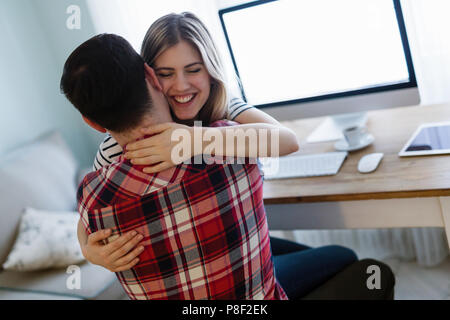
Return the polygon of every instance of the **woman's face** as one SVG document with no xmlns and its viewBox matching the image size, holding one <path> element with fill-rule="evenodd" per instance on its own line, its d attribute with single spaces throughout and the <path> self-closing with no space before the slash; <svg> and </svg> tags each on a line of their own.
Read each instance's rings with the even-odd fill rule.
<svg viewBox="0 0 450 320">
<path fill-rule="evenodd" d="M 197 115 L 208 99 L 210 92 L 211 81 L 209 74 L 197 49 L 186 41 L 182 41 L 163 52 L 156 60 L 154 67 L 155 71 L 164 93 L 175 116 L 179 120 L 190 120 L 195 119 Z"/>
</svg>

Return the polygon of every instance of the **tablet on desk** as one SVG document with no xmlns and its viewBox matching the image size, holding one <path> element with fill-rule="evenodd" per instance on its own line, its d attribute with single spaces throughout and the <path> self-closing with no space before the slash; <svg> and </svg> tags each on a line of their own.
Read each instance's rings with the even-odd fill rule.
<svg viewBox="0 0 450 320">
<path fill-rule="evenodd" d="M 400 157 L 409 156 L 429 155 L 444 154 L 450 154 L 450 122 L 441 122 L 437 123 L 429 123 L 420 125 L 399 153 Z"/>
</svg>

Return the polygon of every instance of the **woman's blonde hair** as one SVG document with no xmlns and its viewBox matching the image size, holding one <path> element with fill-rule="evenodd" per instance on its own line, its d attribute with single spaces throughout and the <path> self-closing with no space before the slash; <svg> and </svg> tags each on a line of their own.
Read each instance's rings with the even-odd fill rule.
<svg viewBox="0 0 450 320">
<path fill-rule="evenodd" d="M 224 119 L 226 113 L 228 100 L 225 75 L 223 66 L 216 47 L 209 32 L 206 27 L 194 14 L 188 12 L 184 12 L 180 14 L 169 14 L 162 17 L 155 21 L 150 27 L 143 41 L 141 50 L 141 54 L 144 60 L 149 66 L 153 67 L 156 60 L 164 51 L 184 40 L 194 46 L 199 52 L 202 57 L 205 66 L 211 78 L 211 87 L 210 94 L 205 104 L 201 109 L 197 118 L 207 125 L 217 120 Z"/>
</svg>

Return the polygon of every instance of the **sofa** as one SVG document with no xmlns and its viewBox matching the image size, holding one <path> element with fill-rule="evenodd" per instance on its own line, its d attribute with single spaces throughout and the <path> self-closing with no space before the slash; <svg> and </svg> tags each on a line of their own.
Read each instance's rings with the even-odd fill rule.
<svg viewBox="0 0 450 320">
<path fill-rule="evenodd" d="M 56 132 L 49 132 L 7 154 L 0 157 L 0 299 L 29 300 L 78 300 L 127 299 L 126 295 L 114 273 L 85 261 L 79 262 L 80 287 L 71 289 L 66 283 L 71 275 L 66 267 L 50 268 L 41 270 L 27 271 L 5 270 L 1 267 L 7 259 L 18 236 L 19 225 L 25 208 L 29 207 L 40 210 L 71 211 L 76 211 L 76 192 L 79 181 L 83 176 L 80 172 L 76 160 L 60 134 Z"/>
</svg>

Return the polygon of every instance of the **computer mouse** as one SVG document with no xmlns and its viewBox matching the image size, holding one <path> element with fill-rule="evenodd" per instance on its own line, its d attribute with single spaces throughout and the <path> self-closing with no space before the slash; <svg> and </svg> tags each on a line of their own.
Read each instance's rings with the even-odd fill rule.
<svg viewBox="0 0 450 320">
<path fill-rule="evenodd" d="M 358 167 L 358 171 L 362 173 L 369 173 L 375 171 L 384 155 L 383 153 L 373 153 L 364 156 L 359 160 Z"/>
</svg>

